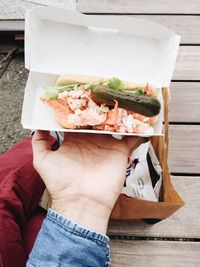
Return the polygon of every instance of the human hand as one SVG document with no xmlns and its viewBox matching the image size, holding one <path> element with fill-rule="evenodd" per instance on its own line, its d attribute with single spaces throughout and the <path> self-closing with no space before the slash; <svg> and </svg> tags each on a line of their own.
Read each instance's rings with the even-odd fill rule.
<svg viewBox="0 0 200 267">
<path fill-rule="evenodd" d="M 138 147 L 145 139 L 137 137 L 126 137 L 122 140 L 118 140 L 109 135 L 74 133 L 65 133 L 64 144 L 56 151 L 52 151 L 49 143 L 50 133 L 46 131 L 36 131 L 32 139 L 33 155 L 33 163 L 35 168 L 43 180 L 50 194 L 52 201 L 52 209 L 85 227 L 106 234 L 108 220 L 113 207 L 122 190 L 126 172 L 128 157 L 134 149 Z"/>
</svg>

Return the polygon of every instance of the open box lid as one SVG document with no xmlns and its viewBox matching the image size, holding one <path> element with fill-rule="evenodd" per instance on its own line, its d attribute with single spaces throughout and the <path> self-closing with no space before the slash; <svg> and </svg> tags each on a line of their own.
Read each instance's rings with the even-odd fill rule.
<svg viewBox="0 0 200 267">
<path fill-rule="evenodd" d="M 34 72 L 54 74 L 62 74 L 66 73 L 77 74 L 85 74 L 108 77 L 117 77 L 121 79 L 140 83 L 148 82 L 157 87 L 164 87 L 169 86 L 172 75 L 180 41 L 180 37 L 167 28 L 152 22 L 131 17 L 117 16 L 89 15 L 84 15 L 77 12 L 64 9 L 48 7 L 37 7 L 28 11 L 26 16 L 25 35 L 25 67 Z"/>
<path fill-rule="evenodd" d="M 44 94 L 44 87 L 53 86 L 60 74 L 75 74 L 90 75 L 104 77 L 117 77 L 124 80 L 141 83 L 149 82 L 154 85 L 159 93 L 158 98 L 161 104 L 161 110 L 157 121 L 152 127 L 153 133 L 149 132 L 144 134 L 123 133 L 123 135 L 139 135 L 143 136 L 162 135 L 163 121 L 164 115 L 162 93 L 159 88 L 169 86 L 172 75 L 180 41 L 180 36 L 176 35 L 170 30 L 156 23 L 130 17 L 118 16 L 114 16 L 84 15 L 77 12 L 64 9 L 49 7 L 38 7 L 28 11 L 26 16 L 25 27 L 25 65 L 30 71 L 25 91 L 22 115 L 22 124 L 24 128 L 57 131 L 76 132 L 99 133 L 114 134 L 110 131 L 106 131 L 85 129 L 66 129 L 60 126 L 54 118 L 52 110 L 41 102 L 41 98 Z"/>
</svg>

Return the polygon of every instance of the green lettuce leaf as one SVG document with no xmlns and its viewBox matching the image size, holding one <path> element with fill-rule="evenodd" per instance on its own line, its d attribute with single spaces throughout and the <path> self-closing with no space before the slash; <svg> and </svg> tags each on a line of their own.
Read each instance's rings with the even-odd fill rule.
<svg viewBox="0 0 200 267">
<path fill-rule="evenodd" d="M 76 89 L 78 85 L 76 84 L 72 84 L 70 85 L 62 86 L 46 87 L 45 90 L 45 98 L 48 99 L 56 99 L 58 98 L 58 94 L 59 94 L 65 91 L 69 91 L 74 90 Z"/>
<path fill-rule="evenodd" d="M 124 88 L 124 83 L 119 79 L 115 77 L 111 78 L 113 79 L 109 79 L 108 83 L 108 87 L 114 90 L 119 91 L 123 90 Z"/>
</svg>

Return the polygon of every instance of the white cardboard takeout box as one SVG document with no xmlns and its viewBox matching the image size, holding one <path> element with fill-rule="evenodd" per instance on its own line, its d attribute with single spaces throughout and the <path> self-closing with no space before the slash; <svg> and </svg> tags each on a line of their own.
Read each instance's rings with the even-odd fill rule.
<svg viewBox="0 0 200 267">
<path fill-rule="evenodd" d="M 44 87 L 54 85 L 60 74 L 82 74 L 106 77 L 117 77 L 124 80 L 140 83 L 148 82 L 158 88 L 169 87 L 178 51 L 180 41 L 180 37 L 167 28 L 155 23 L 144 20 L 122 16 L 85 15 L 64 9 L 48 7 L 39 7 L 29 10 L 26 15 L 25 26 L 25 67 L 30 70 L 28 80 L 26 85 L 24 99 L 22 115 L 22 124 L 24 128 L 72 132 L 105 133 L 114 134 L 110 132 L 91 130 L 75 130 L 65 129 L 58 125 L 54 118 L 52 110 L 41 102 L 40 97 L 44 95 Z M 154 135 L 162 135 L 163 113 L 163 104 L 157 122 L 154 126 Z M 161 104 L 163 103 L 162 96 L 160 90 L 159 97 Z M 122 134 L 125 135 L 136 135 L 134 134 Z"/>
</svg>

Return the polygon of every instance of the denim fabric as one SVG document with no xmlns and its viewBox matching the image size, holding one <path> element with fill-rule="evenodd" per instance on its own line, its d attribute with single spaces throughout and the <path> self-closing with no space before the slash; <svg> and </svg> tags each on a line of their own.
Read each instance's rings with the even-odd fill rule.
<svg viewBox="0 0 200 267">
<path fill-rule="evenodd" d="M 99 233 L 93 232 L 74 223 L 51 209 L 49 209 L 46 217 L 43 223 L 40 231 L 38 235 L 26 266 L 29 267 L 56 267 L 60 266 L 73 267 L 81 267 L 85 266 L 98 267 L 105 267 L 109 266 L 110 261 L 109 244 L 109 238 Z"/>
</svg>

